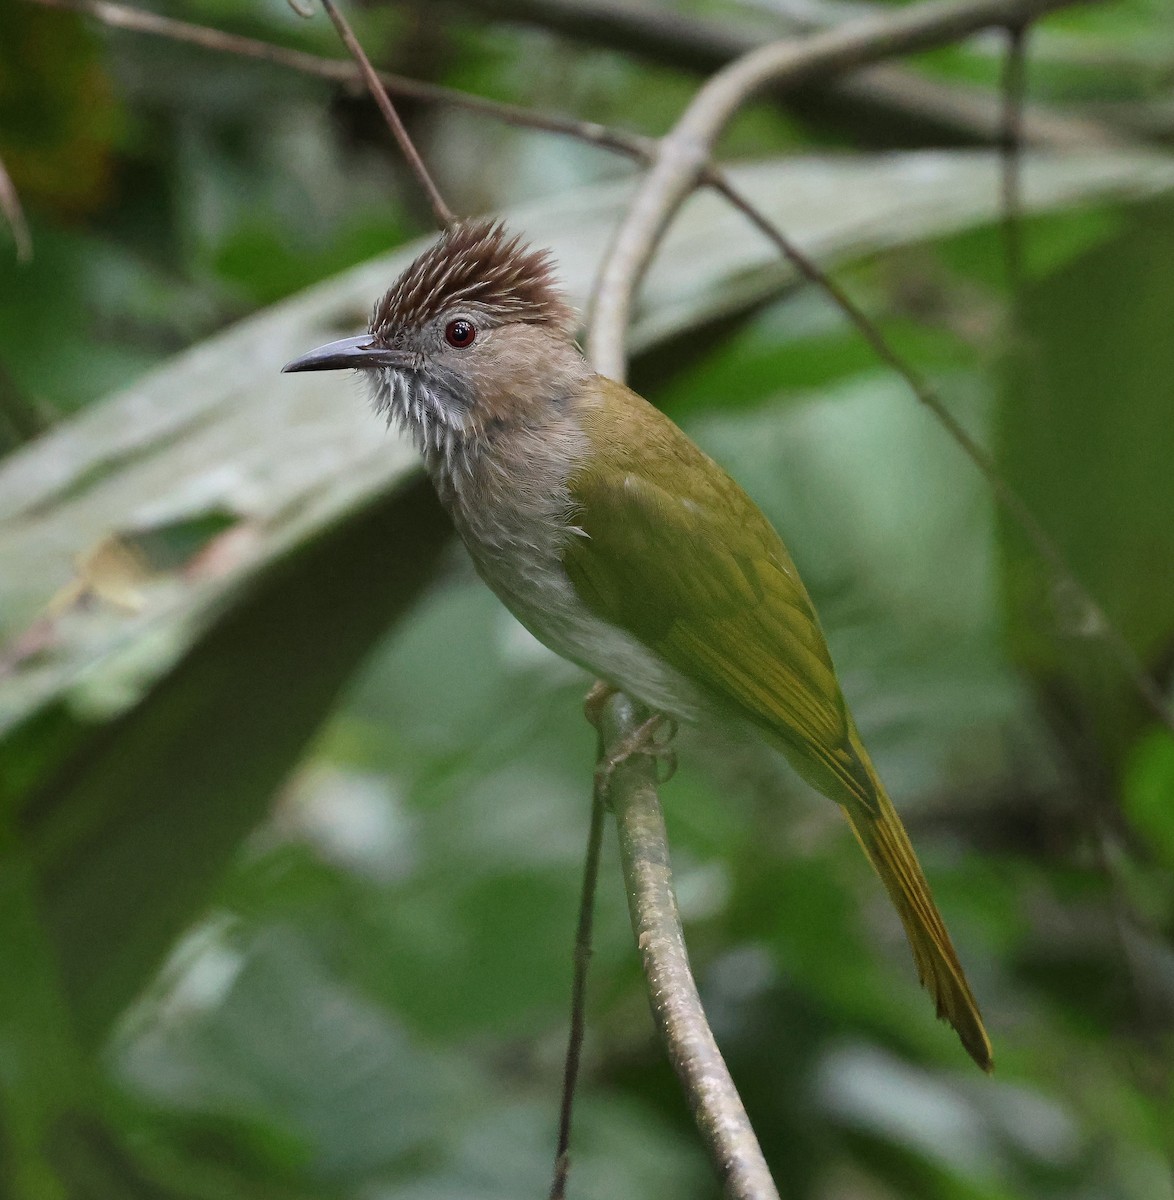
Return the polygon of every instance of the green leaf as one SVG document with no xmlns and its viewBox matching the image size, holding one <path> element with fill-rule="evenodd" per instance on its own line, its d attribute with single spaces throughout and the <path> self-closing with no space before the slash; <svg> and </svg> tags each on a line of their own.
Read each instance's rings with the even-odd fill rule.
<svg viewBox="0 0 1174 1200">
<path fill-rule="evenodd" d="M 21 806 L 22 833 L 39 869 L 45 915 L 79 1032 L 96 1041 L 146 981 L 173 940 L 197 913 L 242 839 L 262 818 L 274 793 L 375 638 L 420 595 L 443 544 L 448 526 L 430 489 L 418 480 L 386 496 L 287 559 L 274 564 L 192 648 L 143 701 L 86 741 Z"/>
<path fill-rule="evenodd" d="M 1174 488 L 1170 487 L 1174 423 L 1174 339 L 1160 335 L 1174 310 L 1174 277 L 1167 267 L 1174 253 L 1174 209 L 1165 204 L 1144 210 L 1125 233 L 1086 254 L 1027 290 L 1022 310 L 1018 352 L 1010 363 L 1000 410 L 1000 459 L 1003 470 L 1059 546 L 1078 577 L 1149 668 L 1168 660 L 1174 635 Z M 1142 717 L 1130 680 L 1095 636 L 1096 617 L 1049 574 L 1018 528 L 1004 521 L 1003 558 L 1008 619 L 1014 653 L 1041 689 L 1061 704 L 1073 729 L 1091 731 L 1112 760 L 1118 758 Z"/>
</svg>

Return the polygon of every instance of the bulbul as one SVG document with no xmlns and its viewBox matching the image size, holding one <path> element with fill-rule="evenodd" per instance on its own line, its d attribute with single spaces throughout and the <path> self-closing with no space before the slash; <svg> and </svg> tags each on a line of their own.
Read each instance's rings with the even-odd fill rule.
<svg viewBox="0 0 1174 1200">
<path fill-rule="evenodd" d="M 593 372 L 575 341 L 575 315 L 559 289 L 549 253 L 532 250 L 493 221 L 468 221 L 453 227 L 411 264 L 376 304 L 367 334 L 324 345 L 286 365 L 285 372 L 355 368 L 365 372 L 375 407 L 411 437 L 481 576 L 523 625 L 551 649 L 655 710 L 679 719 L 749 724 L 782 753 L 805 780 L 840 806 L 902 919 L 921 981 L 979 1066 L 991 1069 L 991 1049 L 979 1010 L 905 830 L 867 754 L 842 695 L 816 612 L 786 547 L 764 515 L 735 482 L 669 419 L 629 388 Z"/>
</svg>

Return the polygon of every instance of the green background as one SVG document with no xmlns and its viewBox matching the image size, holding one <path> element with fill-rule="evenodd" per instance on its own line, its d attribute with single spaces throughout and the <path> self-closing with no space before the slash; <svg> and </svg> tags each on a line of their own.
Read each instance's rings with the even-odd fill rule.
<svg viewBox="0 0 1174 1200">
<path fill-rule="evenodd" d="M 0 243 L 0 1195 L 41 1198 L 513 1200 L 545 1194 L 552 1151 L 594 741 L 580 710 L 587 679 L 533 643 L 475 578 L 405 446 L 381 427 L 347 378 L 279 376 L 292 355 L 360 327 L 372 302 L 428 236 L 429 218 L 370 104 L 356 91 L 17 2 L 0 8 L 0 154 L 28 211 L 35 256 L 17 264 L 6 229 Z M 838 814 L 765 753 L 683 729 L 679 773 L 663 792 L 690 952 L 709 1014 L 783 1196 L 827 1200 L 1171 1197 L 1174 1041 L 1174 740 L 1144 707 L 1083 603 L 1052 577 L 956 446 L 827 301 L 795 280 L 761 237 L 712 197 L 690 201 L 644 287 L 632 332 L 632 381 L 736 475 L 782 530 L 817 602 L 857 722 L 915 840 L 989 1023 L 998 1071 L 982 1078 L 920 993 L 898 923 Z M 722 142 L 740 185 L 842 280 L 1012 481 L 1168 699 L 1174 650 L 1174 17 L 1165 0 L 1133 0 L 1060 14 L 1030 37 L 1030 102 L 1063 120 L 1024 156 L 1023 278 L 1008 286 L 996 160 L 978 129 L 996 105 L 1004 39 L 992 34 L 900 64 L 885 101 L 850 87 L 750 105 Z M 591 5 L 449 3 L 368 5 L 353 15 L 375 61 L 415 77 L 655 135 L 668 128 L 727 39 L 779 36 L 788 18 L 749 2 L 644 6 L 667 22 L 651 45 L 620 22 L 558 32 L 558 17 Z M 713 1198 L 718 1191 L 651 1025 L 610 837 L 603 866 L 571 1197 Z M 497 212 L 554 253 L 581 306 L 631 187 L 632 167 L 600 149 L 411 102 L 403 110 L 454 209 Z M 279 0 L 191 0 L 167 14 L 338 57 L 326 20 L 302 21 Z M 804 20 L 842 21 L 871 6 L 804 8 Z"/>
</svg>

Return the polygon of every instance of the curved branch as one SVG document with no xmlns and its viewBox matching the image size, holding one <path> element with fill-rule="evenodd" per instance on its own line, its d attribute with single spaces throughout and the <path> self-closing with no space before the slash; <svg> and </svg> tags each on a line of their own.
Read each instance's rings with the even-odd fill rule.
<svg viewBox="0 0 1174 1200">
<path fill-rule="evenodd" d="M 630 915 L 648 987 L 653 1014 L 707 1150 L 723 1182 L 725 1196 L 731 1200 L 778 1200 L 778 1194 L 739 1096 L 707 1022 L 690 968 L 673 888 L 666 833 L 657 793 L 655 759 L 635 752 L 611 768 L 607 796 L 616 818 Z M 637 732 L 648 715 L 624 695 L 616 694 L 603 706 L 601 717 L 602 764 Z"/>
<path fill-rule="evenodd" d="M 626 372 L 625 338 L 633 295 L 671 218 L 702 177 L 719 134 L 747 99 L 769 84 L 773 89 L 798 87 L 848 72 L 894 56 L 953 42 L 988 26 L 1022 23 L 1082 0 L 944 0 L 856 21 L 797 42 L 793 39 L 768 44 L 741 57 L 713 76 L 697 93 L 672 131 L 659 142 L 656 161 L 640 186 L 611 245 L 597 285 L 588 334 L 589 354 L 598 372 L 622 381 Z"/>
</svg>

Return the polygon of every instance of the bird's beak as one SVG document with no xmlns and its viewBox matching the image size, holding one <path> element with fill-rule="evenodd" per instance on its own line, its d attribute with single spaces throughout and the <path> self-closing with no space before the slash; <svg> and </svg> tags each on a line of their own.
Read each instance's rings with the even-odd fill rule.
<svg viewBox="0 0 1174 1200">
<path fill-rule="evenodd" d="M 344 369 L 366 369 L 383 366 L 392 367 L 407 367 L 412 365 L 412 356 L 404 352 L 380 346 L 374 341 L 370 333 L 331 342 L 310 351 L 286 364 L 282 369 L 282 373 L 287 373 Z"/>
</svg>

